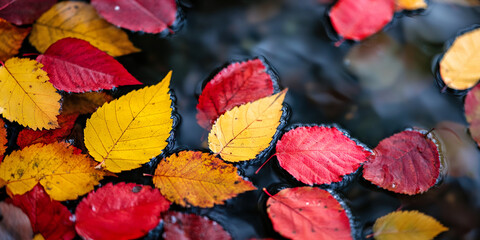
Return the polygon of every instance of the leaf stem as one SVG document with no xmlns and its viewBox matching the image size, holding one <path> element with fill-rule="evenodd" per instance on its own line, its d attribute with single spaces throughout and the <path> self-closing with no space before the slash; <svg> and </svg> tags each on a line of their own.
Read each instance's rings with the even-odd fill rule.
<svg viewBox="0 0 480 240">
<path fill-rule="evenodd" d="M 267 159 L 256 171 L 255 174 L 257 174 L 264 166 L 268 161 L 269 163 L 269 161 L 272 157 L 276 156 L 276 153 L 274 154 Z"/>
</svg>

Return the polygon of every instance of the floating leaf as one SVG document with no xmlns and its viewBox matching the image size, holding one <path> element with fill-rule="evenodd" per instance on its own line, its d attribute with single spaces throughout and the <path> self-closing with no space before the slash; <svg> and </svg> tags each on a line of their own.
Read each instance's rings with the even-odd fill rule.
<svg viewBox="0 0 480 240">
<path fill-rule="evenodd" d="M 337 33 L 347 39 L 360 41 L 381 30 L 386 24 L 390 22 L 394 14 L 395 6 L 395 0 L 339 0 L 332 8 L 329 14 L 331 22 Z"/>
<path fill-rule="evenodd" d="M 74 1 L 65 1 L 56 4 L 39 18 L 34 25 L 29 39 L 32 45 L 36 47 L 38 51 L 42 53 L 46 51 L 49 46 L 62 38 L 71 37 L 85 40 L 89 42 L 94 46 L 114 57 L 132 53 L 140 51 L 128 40 L 127 34 L 104 20 L 100 17 L 92 6 L 87 3 Z"/>
<path fill-rule="evenodd" d="M 396 2 L 397 8 L 401 9 L 402 10 L 411 10 L 424 9 L 428 6 L 425 0 L 395 0 Z"/>
<path fill-rule="evenodd" d="M 421 193 L 426 191 L 435 184 L 439 176 L 440 161 L 437 147 L 435 143 L 420 132 L 407 130 L 396 134 L 388 138 L 382 140 L 374 150 L 374 154 L 372 154 L 364 165 L 363 177 L 379 187 L 398 193 L 408 194 L 411 195 Z"/>
<path fill-rule="evenodd" d="M 33 129 L 50 129 L 58 127 L 56 116 L 59 114 L 61 96 L 57 93 L 55 88 L 48 81 L 49 79 L 46 72 L 41 69 L 44 66 L 34 60 L 15 58 L 11 58 L 5 62 L 4 66 L 0 67 L 0 96 L 3 96 L 0 100 L 0 112 L 7 120 L 19 122 L 22 126 L 27 126 Z"/>
<path fill-rule="evenodd" d="M 400 239 L 419 240 L 427 240 L 432 239 L 440 233 L 449 230 L 433 218 L 417 211 L 396 211 L 377 219 L 373 227 L 373 235 L 376 240 L 396 240 Z"/>
<path fill-rule="evenodd" d="M 150 159 L 162 153 L 163 149 L 167 146 L 167 140 L 170 136 L 172 129 L 173 121 L 171 117 L 172 113 L 172 100 L 170 99 L 169 88 L 171 76 L 171 72 L 164 78 L 159 84 L 128 93 L 120 98 L 104 105 L 100 108 L 87 120 L 86 127 L 84 131 L 85 139 L 85 144 L 91 156 L 109 171 L 116 172 L 137 168 L 150 161 Z"/>
<path fill-rule="evenodd" d="M 4 154 L 7 147 L 6 144 L 7 146 L 8 141 L 7 136 L 7 132 L 6 130 L 4 121 L 1 118 L 0 120 L 0 162 L 3 158 L 3 154 Z"/>
<path fill-rule="evenodd" d="M 328 184 L 342 180 L 342 176 L 354 172 L 360 167 L 361 163 L 365 162 L 370 154 L 364 147 L 358 145 L 341 131 L 334 127 L 315 126 L 311 127 L 299 127 L 285 133 L 277 143 L 276 148 L 276 155 L 281 167 L 286 170 L 298 180 L 306 184 Z"/>
<path fill-rule="evenodd" d="M 68 94 L 64 96 L 62 106 L 62 114 L 66 115 L 75 114 L 89 114 L 95 112 L 97 108 L 110 101 L 114 98 L 108 94 L 104 92 L 85 92 L 87 93 L 72 94 Z"/>
<path fill-rule="evenodd" d="M 143 0 L 92 0 L 91 4 L 95 7 L 99 14 L 112 24 L 134 31 L 141 31 L 149 33 L 159 33 L 166 29 L 173 24 L 176 18 L 177 7 L 175 0 L 161 0 L 157 1 Z"/>
<path fill-rule="evenodd" d="M 58 1 L 56 0 L 9 0 L 5 1 L 1 1 L 0 6 L 0 18 L 6 19 L 8 21 L 17 25 L 31 24 L 38 18 L 46 11 Z"/>
<path fill-rule="evenodd" d="M 209 147 L 211 151 L 221 156 L 224 160 L 232 162 L 246 161 L 254 158 L 265 149 L 268 147 L 279 125 L 282 114 L 282 105 L 287 89 L 274 95 L 257 100 L 257 101 L 236 107 L 228 111 L 217 119 L 210 132 L 208 137 Z"/>
<path fill-rule="evenodd" d="M 269 96 L 274 93 L 272 78 L 267 72 L 265 64 L 259 59 L 254 59 L 243 62 L 236 62 L 223 69 L 211 80 L 206 85 L 198 99 L 197 110 L 197 120 L 200 126 L 208 130 L 218 117 L 234 107 Z"/>
<path fill-rule="evenodd" d="M 229 164 L 225 163 L 211 154 L 193 151 L 183 151 L 162 160 L 158 165 L 153 178 L 154 185 L 161 190 L 162 195 L 171 201 L 185 207 L 189 205 L 200 207 L 212 207 L 216 204 L 222 204 L 227 200 L 243 192 L 257 189 L 251 183 L 242 179 L 237 173 L 237 168 Z"/>
<path fill-rule="evenodd" d="M 480 63 L 480 56 L 479 52 L 480 48 L 480 28 L 476 29 L 465 33 L 457 37 L 451 46 L 444 55 L 439 64 L 439 69 L 441 77 L 444 83 L 450 88 L 458 90 L 464 90 L 472 87 L 477 83 L 480 78 L 480 72 L 477 67 Z"/>
<path fill-rule="evenodd" d="M 77 233 L 85 239 L 94 239 L 98 240 L 105 239 L 111 239 L 122 240 L 139 238 L 158 225 L 160 218 L 160 213 L 167 210 L 171 204 L 163 197 L 157 189 L 153 189 L 149 186 L 132 183 L 119 183 L 115 185 L 108 184 L 91 193 L 78 204 L 75 214 L 76 216 L 76 226 Z"/>
<path fill-rule="evenodd" d="M 267 202 L 267 212 L 273 224 L 273 228 L 283 236 L 292 239 L 312 239 L 333 240 L 352 239 L 350 223 L 347 214 L 339 202 L 328 192 L 319 188 L 309 187 L 298 187 L 294 188 L 287 188 L 270 197 Z"/>
<path fill-rule="evenodd" d="M 95 162 L 91 161 L 86 155 L 75 153 L 76 148 L 65 143 L 54 143 L 46 145 L 37 144 L 27 147 L 19 151 L 15 151 L 6 157 L 0 165 L 0 178 L 5 181 L 7 187 L 7 191 L 10 195 L 23 194 L 32 189 L 38 182 L 42 185 L 51 198 L 60 201 L 71 200 L 92 190 L 93 188 L 107 173 L 99 170 L 94 170 Z"/>
<path fill-rule="evenodd" d="M 41 185 L 37 184 L 32 190 L 22 195 L 14 195 L 10 202 L 23 210 L 23 212 L 27 214 L 31 224 L 34 233 L 39 233 L 46 239 L 73 239 L 76 235 L 74 226 L 74 222 L 71 221 L 72 215 L 68 209 L 59 202 L 51 199 L 44 190 Z"/>
<path fill-rule="evenodd" d="M 21 46 L 23 41 L 28 34 L 32 28 L 19 28 L 14 26 L 5 20 L 0 18 L 0 61 L 5 61 L 10 58 L 18 54 L 18 50 L 19 50 Z"/>
<path fill-rule="evenodd" d="M 226 240 L 232 239 L 230 235 L 223 229 L 221 225 L 205 217 L 200 216 L 193 214 L 189 214 L 177 212 L 169 211 L 163 216 L 164 226 L 164 232 L 162 236 L 164 240 L 192 239 Z"/>
<path fill-rule="evenodd" d="M 466 119 L 470 126 L 469 128 L 471 136 L 476 141 L 478 146 L 480 146 L 480 85 L 476 85 L 473 89 L 468 92 L 466 97 L 465 98 L 464 106 Z"/>
<path fill-rule="evenodd" d="M 2 217 L 2 221 L 0 221 L 0 239 L 12 240 L 16 239 L 23 240 L 28 240 L 33 237 L 33 233 L 28 216 L 23 213 L 21 209 L 13 205 L 4 202 L 0 202 L 0 212 Z"/>
</svg>

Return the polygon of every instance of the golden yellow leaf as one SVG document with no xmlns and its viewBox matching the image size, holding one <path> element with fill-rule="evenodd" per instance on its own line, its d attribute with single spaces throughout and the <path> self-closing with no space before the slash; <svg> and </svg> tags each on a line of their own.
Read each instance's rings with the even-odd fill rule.
<svg viewBox="0 0 480 240">
<path fill-rule="evenodd" d="M 87 114 L 95 112 L 97 108 L 101 106 L 107 102 L 110 102 L 113 98 L 105 92 L 88 92 L 84 93 L 71 93 L 67 95 L 64 95 L 62 106 L 62 114 L 66 115 L 77 114 Z"/>
<path fill-rule="evenodd" d="M 405 10 L 410 10 L 423 9 L 427 8 L 427 2 L 426 4 L 425 0 L 396 0 L 396 4 L 398 8 Z"/>
<path fill-rule="evenodd" d="M 23 41 L 28 34 L 32 28 L 19 28 L 14 26 L 6 20 L 0 18 L 0 61 L 5 61 L 10 58 L 17 54 L 19 49 L 21 46 Z"/>
<path fill-rule="evenodd" d="M 433 218 L 417 211 L 396 211 L 377 219 L 373 227 L 374 237 L 377 240 L 399 240 L 403 239 L 407 240 L 425 240 L 432 239 L 440 233 L 449 230 Z"/>
<path fill-rule="evenodd" d="M 65 143 L 54 143 L 46 145 L 39 143 L 14 152 L 7 156 L 0 165 L 0 178 L 6 182 L 7 188 L 7 192 L 12 195 L 23 194 L 31 189 L 39 182 L 52 199 L 59 201 L 72 200 L 92 190 L 107 173 L 106 172 L 95 169 L 95 162 L 90 159 L 87 155 L 77 153 L 78 149 Z"/>
<path fill-rule="evenodd" d="M 42 234 L 38 233 L 37 233 L 32 240 L 45 240 L 45 239 Z"/>
<path fill-rule="evenodd" d="M 109 103 L 105 104 L 94 113 L 87 121 L 84 133 L 85 144 L 91 156 L 109 171 L 116 172 L 137 168 L 150 161 L 150 159 L 162 153 L 163 150 L 168 144 L 167 140 L 172 129 L 173 121 L 171 117 L 172 111 L 171 105 L 172 103 L 169 92 L 169 85 L 171 77 L 170 71 L 165 78 L 161 82 L 156 85 L 133 91 Z"/>
<path fill-rule="evenodd" d="M 480 78 L 480 68 L 478 67 L 480 64 L 480 29 L 476 29 L 466 33 L 456 38 L 454 42 L 444 55 L 440 63 L 440 74 L 444 82 L 448 87 L 459 90 L 467 89 L 474 86 Z"/>
<path fill-rule="evenodd" d="M 39 52 L 44 53 L 49 46 L 58 40 L 63 38 L 70 37 L 86 40 L 99 49 L 106 52 L 112 56 L 120 56 L 140 51 L 129 41 L 127 34 L 120 29 L 109 23 L 100 17 L 95 10 L 90 4 L 82 2 L 66 1 L 64 2 L 59 2 L 41 16 L 34 25 L 29 39 L 32 45 L 36 47 Z"/>
<path fill-rule="evenodd" d="M 17 58 L 11 58 L 5 62 L 4 66 L 0 67 L 0 113 L 7 119 L 11 121 L 16 121 L 22 125 L 27 126 L 35 130 L 44 128 L 49 129 L 57 128 L 58 125 L 56 116 L 59 114 L 61 97 L 50 82 L 46 72 L 41 69 L 43 65 L 34 60 Z"/>
<path fill-rule="evenodd" d="M 257 189 L 250 182 L 243 180 L 237 173 L 237 168 L 220 160 L 213 155 L 196 151 L 183 151 L 162 160 L 158 165 L 153 178 L 154 185 L 161 190 L 162 195 L 169 200 L 185 207 L 189 205 L 200 207 L 212 207 L 216 204 L 223 204 L 225 200 L 229 199 L 243 192 Z"/>
<path fill-rule="evenodd" d="M 221 156 L 224 160 L 232 162 L 246 161 L 254 158 L 266 148 L 268 147 L 279 125 L 282 114 L 282 105 L 287 89 L 274 95 L 260 99 L 256 101 L 239 106 L 232 109 L 220 116 L 212 127 L 208 137 L 209 147 L 211 151 Z"/>
</svg>

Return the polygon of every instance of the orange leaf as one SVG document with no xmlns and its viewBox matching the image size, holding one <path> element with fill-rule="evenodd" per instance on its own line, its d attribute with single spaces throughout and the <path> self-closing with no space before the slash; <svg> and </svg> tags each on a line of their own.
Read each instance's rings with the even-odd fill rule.
<svg viewBox="0 0 480 240">
<path fill-rule="evenodd" d="M 243 180 L 237 173 L 237 168 L 232 165 L 225 163 L 211 154 L 194 151 L 182 151 L 163 160 L 159 163 L 155 172 L 153 179 L 155 185 L 167 199 L 180 205 L 185 206 L 191 205 L 199 207 L 212 207 L 216 204 L 223 204 L 225 200 L 230 199 L 240 193 L 256 189 L 251 182 Z"/>
<path fill-rule="evenodd" d="M 19 28 L 14 26 L 10 23 L 5 20 L 0 18 L 0 61 L 5 61 L 11 57 L 18 54 L 18 51 L 21 46 L 23 41 L 28 34 L 32 28 Z"/>
<path fill-rule="evenodd" d="M 397 9 L 404 10 L 410 10 L 423 9 L 427 8 L 427 3 L 424 1 L 426 0 L 396 0 Z"/>
<path fill-rule="evenodd" d="M 0 162 L 3 158 L 3 154 L 4 154 L 7 147 L 6 144 L 7 146 L 8 141 L 7 136 L 7 132 L 4 125 L 6 125 L 5 124 L 1 118 L 0 121 Z"/>
<path fill-rule="evenodd" d="M 113 100 L 113 97 L 104 92 L 87 92 L 85 93 L 75 93 L 69 94 L 64 96 L 62 106 L 62 114 L 66 115 L 75 114 L 87 114 L 95 112 L 97 108 L 110 101 Z"/>
</svg>

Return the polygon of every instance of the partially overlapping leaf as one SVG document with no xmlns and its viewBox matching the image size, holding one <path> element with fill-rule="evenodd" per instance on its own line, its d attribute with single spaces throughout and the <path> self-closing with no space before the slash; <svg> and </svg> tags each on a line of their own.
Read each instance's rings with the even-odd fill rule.
<svg viewBox="0 0 480 240">
<path fill-rule="evenodd" d="M 411 10 L 424 9 L 428 6 L 425 0 L 395 0 L 396 2 L 397 8 L 403 10 Z"/>
<path fill-rule="evenodd" d="M 473 89 L 468 92 L 464 103 L 465 115 L 466 119 L 470 126 L 469 127 L 470 133 L 472 137 L 477 143 L 480 147 L 480 85 L 476 85 Z"/>
<path fill-rule="evenodd" d="M 62 114 L 68 115 L 75 114 L 89 114 L 95 112 L 97 109 L 99 107 L 106 103 L 110 102 L 113 98 L 112 96 L 104 92 L 85 92 L 87 93 L 82 93 L 74 94 L 76 93 L 68 94 L 64 95 L 62 105 Z"/>
<path fill-rule="evenodd" d="M 86 127 L 84 131 L 85 139 L 85 144 L 91 156 L 109 171 L 116 172 L 137 168 L 150 161 L 150 159 L 162 153 L 163 150 L 168 144 L 167 140 L 170 136 L 173 127 L 172 112 L 172 102 L 169 92 L 169 87 L 171 76 L 171 71 L 161 82 L 156 85 L 133 91 L 111 102 L 104 105 L 100 108 L 87 120 Z"/>
<path fill-rule="evenodd" d="M 38 18 L 46 11 L 58 1 L 56 0 L 9 0 L 5 1 L 0 1 L 0 18 L 6 19 L 8 21 L 17 25 L 31 24 Z"/>
<path fill-rule="evenodd" d="M 23 41 L 28 34 L 32 28 L 19 28 L 14 26 L 4 19 L 0 18 L 0 61 L 5 61 L 10 58 L 16 55 L 21 46 Z"/>
<path fill-rule="evenodd" d="M 4 202 L 0 202 L 0 212 L 2 217 L 2 221 L 0 221 L 0 239 L 13 240 L 19 239 L 22 240 L 29 240 L 33 237 L 33 233 L 28 216 L 23 213 L 21 209 L 13 205 Z"/>
<path fill-rule="evenodd" d="M 193 214 L 189 214 L 177 212 L 169 211 L 163 216 L 164 226 L 164 232 L 162 236 L 164 240 L 192 239 L 192 240 L 196 239 L 223 240 L 228 240 L 232 239 L 230 235 L 223 229 L 221 225 L 205 217 Z"/>
<path fill-rule="evenodd" d="M 216 204 L 222 204 L 227 200 L 243 192 L 256 189 L 251 182 L 243 180 L 237 173 L 237 168 L 232 165 L 226 163 L 211 154 L 193 151 L 183 151 L 166 158 L 159 163 L 153 177 L 153 181 L 156 187 L 158 187 L 163 195 L 171 201 L 182 206 L 212 207 Z"/>
</svg>

